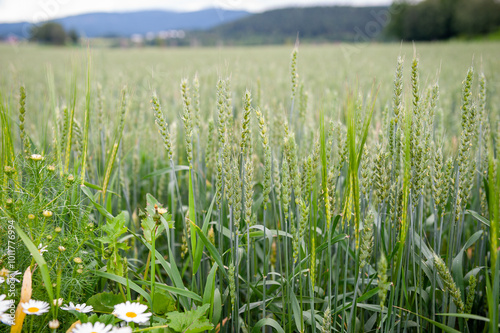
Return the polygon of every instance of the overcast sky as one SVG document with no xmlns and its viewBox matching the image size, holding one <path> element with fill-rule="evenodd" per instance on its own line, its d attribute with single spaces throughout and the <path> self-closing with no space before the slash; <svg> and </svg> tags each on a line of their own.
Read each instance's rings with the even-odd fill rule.
<svg viewBox="0 0 500 333">
<path fill-rule="evenodd" d="M 367 5 L 389 4 L 392 0 L 138 0 L 20 0 L 0 0 L 0 22 L 18 22 L 22 21 L 37 22 L 43 21 L 54 18 L 92 12 L 111 12 L 154 9 L 158 9 L 182 11 L 192 11 L 211 7 L 238 10 L 245 10 L 255 12 L 263 11 L 268 9 L 284 7 L 296 5 L 302 6 L 320 4 L 336 5 L 340 4 L 345 5 L 354 5 L 358 6 Z"/>
</svg>

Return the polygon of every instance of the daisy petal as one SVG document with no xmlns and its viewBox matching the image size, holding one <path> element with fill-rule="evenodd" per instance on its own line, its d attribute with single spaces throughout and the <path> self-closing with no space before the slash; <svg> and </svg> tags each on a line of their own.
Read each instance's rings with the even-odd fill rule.
<svg viewBox="0 0 500 333">
<path fill-rule="evenodd" d="M 142 324 L 148 322 L 152 313 L 146 312 L 149 308 L 147 306 L 139 303 L 127 301 L 126 303 L 122 303 L 117 305 L 115 305 L 113 313 L 118 318 L 127 322 L 132 322 Z"/>
<path fill-rule="evenodd" d="M 110 333 L 114 326 L 110 325 L 106 325 L 97 321 L 95 324 L 93 324 L 89 322 L 87 323 L 81 324 L 77 324 L 73 330 L 70 332 L 75 333 Z"/>
<path fill-rule="evenodd" d="M 23 312 L 29 315 L 41 315 L 49 311 L 49 305 L 47 302 L 35 300 L 32 299 L 27 302 L 21 303 L 22 309 L 23 307 Z"/>
</svg>

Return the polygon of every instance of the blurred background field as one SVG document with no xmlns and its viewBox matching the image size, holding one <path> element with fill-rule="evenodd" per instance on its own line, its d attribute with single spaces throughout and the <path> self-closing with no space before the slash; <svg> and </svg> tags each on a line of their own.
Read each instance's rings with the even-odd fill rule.
<svg viewBox="0 0 500 333">
<path fill-rule="evenodd" d="M 28 93 L 27 110 L 35 110 L 26 121 L 35 139 L 39 138 L 42 130 L 53 125 L 49 123 L 40 128 L 36 125 L 50 113 L 50 96 L 47 83 L 47 69 L 54 73 L 56 94 L 60 108 L 68 103 L 72 76 L 77 75 L 77 97 L 76 120 L 82 121 L 85 99 L 85 68 L 88 54 L 92 59 L 91 75 L 93 84 L 92 91 L 95 97 L 97 83 L 101 84 L 104 98 L 104 116 L 112 121 L 118 111 L 117 97 L 125 84 L 131 93 L 131 111 L 126 120 L 127 128 L 125 140 L 138 140 L 148 148 L 152 133 L 143 130 L 152 123 L 153 116 L 148 102 L 152 90 L 156 91 L 165 104 L 166 112 L 170 122 L 179 122 L 182 109 L 180 96 L 179 83 L 182 78 L 198 75 L 200 80 L 202 114 L 205 120 L 215 116 L 215 86 L 219 76 L 228 76 L 232 78 L 235 102 L 241 100 L 244 90 L 248 89 L 259 95 L 263 106 L 268 105 L 270 109 L 283 112 L 290 107 L 289 92 L 289 67 L 288 60 L 291 46 L 279 46 L 163 49 L 154 48 L 138 49 L 112 49 L 56 48 L 32 45 L 15 47 L 2 45 L 0 55 L 0 62 L 3 72 L 0 83 L 4 97 L 15 110 L 18 86 L 24 84 Z M 322 107 L 333 114 L 337 113 L 349 89 L 356 89 L 366 94 L 373 84 L 381 86 L 377 103 L 380 108 L 391 105 L 395 61 L 399 55 L 411 60 L 415 51 L 420 60 L 422 84 L 427 85 L 438 81 L 441 89 L 441 104 L 445 113 L 446 127 L 454 135 L 458 135 L 459 117 L 458 103 L 461 91 L 461 82 L 464 71 L 472 65 L 484 72 L 488 78 L 489 104 L 494 109 L 500 104 L 497 92 L 500 84 L 500 44 L 493 42 L 446 42 L 448 43 L 388 44 L 369 44 L 301 45 L 298 63 L 300 70 L 300 80 L 309 96 L 308 100 L 311 117 L 317 117 L 317 109 Z M 237 109 L 242 105 L 235 103 Z M 99 116 L 94 112 L 93 117 Z"/>
</svg>

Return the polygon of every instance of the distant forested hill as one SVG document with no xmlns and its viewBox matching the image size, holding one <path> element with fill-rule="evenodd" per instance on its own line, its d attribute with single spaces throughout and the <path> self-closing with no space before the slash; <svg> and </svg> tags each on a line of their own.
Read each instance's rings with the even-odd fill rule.
<svg viewBox="0 0 500 333">
<path fill-rule="evenodd" d="M 273 10 L 258 14 L 251 15 L 235 21 L 217 26 L 209 30 L 213 38 L 236 44 L 268 44 L 281 43 L 289 41 L 293 42 L 299 33 L 300 40 L 306 41 L 362 41 L 374 38 L 378 39 L 382 38 L 382 31 L 385 26 L 386 15 L 381 15 L 387 12 L 387 7 L 358 7 L 334 6 L 332 7 L 321 7 L 289 8 Z"/>
</svg>

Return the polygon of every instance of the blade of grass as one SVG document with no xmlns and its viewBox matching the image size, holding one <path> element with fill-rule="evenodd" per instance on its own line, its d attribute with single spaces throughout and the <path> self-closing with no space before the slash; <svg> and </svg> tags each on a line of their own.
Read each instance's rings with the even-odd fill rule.
<svg viewBox="0 0 500 333">
<path fill-rule="evenodd" d="M 165 174 L 173 171 L 177 172 L 178 171 L 189 170 L 189 166 L 181 165 L 177 165 L 173 168 L 171 168 L 171 167 L 158 170 L 148 174 L 141 179 L 145 180 L 148 179 Z"/>
<path fill-rule="evenodd" d="M 86 186 L 82 185 L 81 188 L 84 193 L 95 207 L 102 215 L 106 217 L 106 219 L 111 220 L 114 218 L 112 214 L 107 211 L 103 206 L 96 202 L 96 198 L 94 196 Z M 95 195 L 98 196 L 98 194 Z"/>
<path fill-rule="evenodd" d="M 273 328 L 279 333 L 285 333 L 285 332 L 282 327 L 281 327 L 277 321 L 271 318 L 264 318 L 260 320 L 253 326 L 252 333 L 256 333 L 260 332 L 260 329 L 266 326 L 269 326 Z"/>
<path fill-rule="evenodd" d="M 196 274 L 200 266 L 200 264 L 203 252 L 204 245 L 202 243 L 198 243 L 195 250 L 193 251 L 195 252 L 193 266 L 193 274 Z M 212 212 L 214 205 L 216 201 L 216 194 L 214 194 L 212 202 L 206 214 L 202 228 L 202 232 L 206 235 L 208 233 L 208 229 L 211 216 L 212 216 Z"/>
<path fill-rule="evenodd" d="M 192 178 L 192 168 L 190 168 L 189 173 L 189 184 L 188 182 L 189 188 L 189 219 L 192 224 L 196 225 L 195 205 L 194 198 L 194 190 Z M 191 246 L 193 258 L 193 264 L 195 259 L 196 245 L 196 234 L 195 230 L 191 229 Z M 196 272 L 194 268 L 193 271 L 193 276 L 195 275 L 198 267 L 196 267 Z"/>
<path fill-rule="evenodd" d="M 65 156 L 64 173 L 68 173 L 71 156 L 72 139 L 75 110 L 76 103 L 77 89 L 76 76 L 77 76 L 76 67 L 73 74 L 72 83 L 72 88 L 71 99 L 70 112 L 68 128 Z"/>
<path fill-rule="evenodd" d="M 91 80 L 90 76 L 91 62 L 90 49 L 88 52 L 87 74 L 86 97 L 85 111 L 84 126 L 84 135 L 82 151 L 81 162 L 81 179 L 83 185 L 85 180 L 87 152 L 88 150 L 89 134 L 91 111 L 91 91 L 90 84 Z"/>
<path fill-rule="evenodd" d="M 419 314 L 400 307 L 395 306 L 393 307 L 397 308 L 402 311 L 406 311 L 407 312 L 415 315 L 425 320 L 439 328 L 443 330 L 444 332 L 449 333 L 460 333 L 460 331 L 456 330 L 453 328 L 447 326 L 447 325 L 437 322 Z"/>
<path fill-rule="evenodd" d="M 199 302 L 203 302 L 203 299 L 197 294 L 189 290 L 175 287 L 166 285 L 166 284 L 156 282 L 154 286 L 158 288 L 157 289 L 163 290 L 175 295 L 182 296 L 192 299 L 195 301 Z M 150 281 L 146 281 L 138 280 L 136 284 L 141 285 L 151 286 L 151 285 Z M 134 290 L 136 289 L 131 288 Z"/>
<path fill-rule="evenodd" d="M 212 257 L 219 266 L 221 268 L 220 270 L 224 276 L 228 279 L 229 279 L 228 273 L 227 273 L 226 269 L 223 269 L 224 265 L 222 259 L 220 255 L 215 247 L 205 235 L 201 229 L 195 224 L 191 221 L 191 226 L 199 236 L 202 242 L 204 243 Z"/>
<path fill-rule="evenodd" d="M 15 227 L 17 233 L 24 243 L 37 263 L 41 272 L 43 281 L 48 295 L 50 300 L 50 304 L 52 304 L 54 297 L 53 289 L 49 271 L 48 266 L 45 260 L 31 240 L 24 232 L 16 222 Z"/>
<path fill-rule="evenodd" d="M 123 285 L 127 287 L 127 286 L 141 295 L 147 300 L 149 305 L 152 310 L 153 307 L 152 300 L 148 292 L 147 292 L 134 282 L 130 280 L 120 276 L 113 274 L 101 271 L 95 271 L 94 274 L 100 277 L 106 278 L 106 279 L 114 281 Z"/>
</svg>

